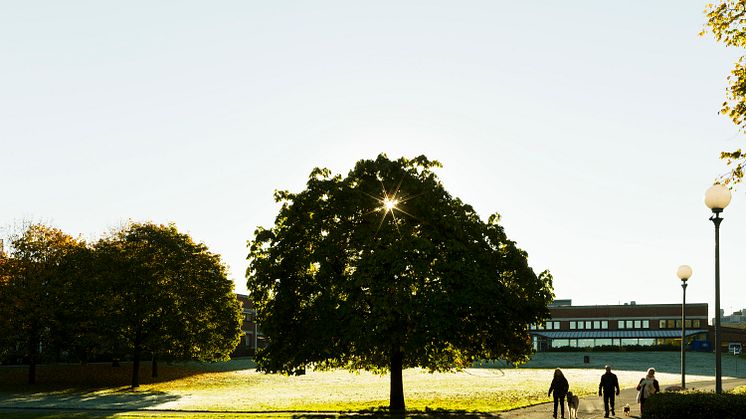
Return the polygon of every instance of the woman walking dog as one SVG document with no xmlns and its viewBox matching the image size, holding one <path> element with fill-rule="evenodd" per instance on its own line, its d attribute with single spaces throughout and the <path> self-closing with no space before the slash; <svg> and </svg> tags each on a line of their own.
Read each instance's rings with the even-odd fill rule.
<svg viewBox="0 0 746 419">
<path fill-rule="evenodd" d="M 553 418 L 557 419 L 557 410 L 558 402 L 560 405 L 561 413 L 561 417 L 565 419 L 564 410 L 565 398 L 569 389 L 569 383 L 559 368 L 554 371 L 554 376 L 548 392 L 548 396 L 554 392 L 553 402 L 554 400 L 554 409 Z"/>
</svg>

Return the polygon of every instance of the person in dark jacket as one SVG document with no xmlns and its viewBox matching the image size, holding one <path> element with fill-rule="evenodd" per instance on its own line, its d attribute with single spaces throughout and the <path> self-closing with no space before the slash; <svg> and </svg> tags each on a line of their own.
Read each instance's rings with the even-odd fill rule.
<svg viewBox="0 0 746 419">
<path fill-rule="evenodd" d="M 611 367 L 607 365 L 605 367 L 606 372 L 601 377 L 598 394 L 601 396 L 603 395 L 605 413 L 604 417 L 609 418 L 609 412 L 611 409 L 611 415 L 615 417 L 615 395 L 619 395 L 620 390 L 617 376 L 611 372 Z"/>
<path fill-rule="evenodd" d="M 569 389 L 569 385 L 567 380 L 559 368 L 554 371 L 554 376 L 548 392 L 548 396 L 554 392 L 553 400 L 554 402 L 554 409 L 553 418 L 557 418 L 557 409 L 558 403 L 560 404 L 561 416 L 564 419 L 564 410 L 565 398 Z"/>
</svg>

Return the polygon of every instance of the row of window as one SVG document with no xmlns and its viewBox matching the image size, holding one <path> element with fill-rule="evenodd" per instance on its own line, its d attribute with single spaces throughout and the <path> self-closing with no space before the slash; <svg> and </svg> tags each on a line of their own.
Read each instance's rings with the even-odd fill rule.
<svg viewBox="0 0 746 419">
<path fill-rule="evenodd" d="M 617 327 L 619 329 L 649 329 L 650 327 L 649 320 L 619 320 Z"/>
<path fill-rule="evenodd" d="M 577 321 L 569 321 L 569 330 L 605 330 L 609 328 L 609 321 L 605 320 L 581 320 Z M 617 329 L 650 329 L 650 320 L 617 320 Z M 561 321 L 549 321 L 544 324 L 539 326 L 533 325 L 529 326 L 531 330 L 561 330 Z M 669 319 L 659 320 L 659 329 L 681 329 L 681 320 Z M 701 328 L 701 320 L 686 320 L 686 328 Z"/>
<path fill-rule="evenodd" d="M 599 321 L 598 320 L 594 321 L 570 321 L 569 326 L 570 330 L 596 329 L 608 329 L 609 324 L 607 320 L 603 320 Z"/>
<path fill-rule="evenodd" d="M 659 320 L 659 329 L 681 329 L 681 319 L 676 320 L 670 319 L 665 320 Z M 701 328 L 701 320 L 686 320 L 685 325 L 686 323 L 686 328 Z"/>
<path fill-rule="evenodd" d="M 575 347 L 584 347 L 607 346 L 621 346 L 642 345 L 644 346 L 656 344 L 656 339 L 652 338 L 624 338 L 620 339 L 616 338 L 613 339 L 609 338 L 597 338 L 595 339 L 555 339 L 551 340 L 550 345 L 553 348 L 568 347 L 566 346 Z"/>
</svg>

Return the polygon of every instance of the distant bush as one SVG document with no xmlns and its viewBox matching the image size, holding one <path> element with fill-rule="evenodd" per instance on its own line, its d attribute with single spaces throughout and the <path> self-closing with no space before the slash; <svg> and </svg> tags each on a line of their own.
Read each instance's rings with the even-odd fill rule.
<svg viewBox="0 0 746 419">
<path fill-rule="evenodd" d="M 741 419 L 746 419 L 746 394 L 688 393 L 660 393 L 646 400 L 643 419 L 665 419 L 696 418 Z"/>
<path fill-rule="evenodd" d="M 663 345 L 637 345 L 617 346 L 607 345 L 591 347 L 577 347 L 565 346 L 557 348 L 547 348 L 545 352 L 648 352 L 652 351 L 656 352 L 667 351 L 680 351 L 680 346 L 671 344 L 665 344 Z"/>
</svg>

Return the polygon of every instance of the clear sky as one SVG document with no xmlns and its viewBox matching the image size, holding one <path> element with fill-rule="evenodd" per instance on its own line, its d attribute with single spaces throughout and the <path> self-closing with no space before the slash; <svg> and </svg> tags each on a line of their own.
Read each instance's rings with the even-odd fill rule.
<svg viewBox="0 0 746 419">
<path fill-rule="evenodd" d="M 694 267 L 687 301 L 714 304 L 714 229 L 701 197 L 708 186 L 726 170 L 718 152 L 744 143 L 731 121 L 717 113 L 724 96 L 727 73 L 741 51 L 723 48 L 710 37 L 700 37 L 705 0 L 599 2 L 595 1 L 126 1 L 16 1 L 0 2 L 0 224 L 9 226 L 21 220 L 43 221 L 91 240 L 126 220 L 171 222 L 224 257 L 239 292 L 245 292 L 246 245 L 257 225 L 270 226 L 278 209 L 272 198 L 274 189 L 301 190 L 312 167 L 323 166 L 344 174 L 359 160 L 384 152 L 393 158 L 423 154 L 444 164 L 438 175 L 450 193 L 473 205 L 483 218 L 497 211 L 510 238 L 527 252 L 533 269 L 553 272 L 557 298 L 571 298 L 574 304 L 679 303 L 682 295 L 675 269 L 685 263 Z M 746 307 L 746 186 L 736 192 L 721 227 L 722 307 L 728 312 Z"/>
</svg>

